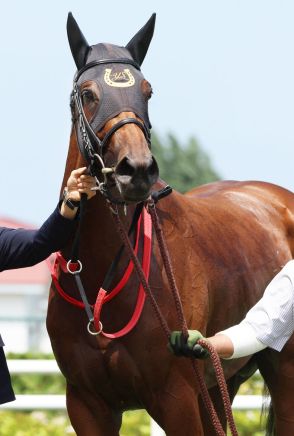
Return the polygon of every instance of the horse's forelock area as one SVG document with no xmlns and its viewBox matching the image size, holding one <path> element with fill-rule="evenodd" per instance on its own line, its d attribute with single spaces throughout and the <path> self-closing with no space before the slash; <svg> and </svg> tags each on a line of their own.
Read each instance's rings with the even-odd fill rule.
<svg viewBox="0 0 294 436">
<path fill-rule="evenodd" d="M 98 43 L 98 44 L 91 46 L 87 59 L 87 63 L 98 60 L 112 59 L 127 58 L 132 59 L 132 58 L 129 52 L 125 47 L 121 47 L 113 44 L 105 43 Z"/>
</svg>

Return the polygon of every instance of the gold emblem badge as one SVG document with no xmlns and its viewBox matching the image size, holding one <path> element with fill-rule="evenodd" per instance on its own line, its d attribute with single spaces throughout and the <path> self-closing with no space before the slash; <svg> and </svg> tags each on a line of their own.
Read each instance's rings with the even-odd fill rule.
<svg viewBox="0 0 294 436">
<path fill-rule="evenodd" d="M 125 69 L 122 71 L 111 73 L 112 69 L 107 68 L 106 67 L 104 76 L 104 80 L 106 84 L 112 87 L 130 87 L 134 85 L 135 83 L 135 79 L 133 75 L 131 73 L 129 69 Z"/>
</svg>

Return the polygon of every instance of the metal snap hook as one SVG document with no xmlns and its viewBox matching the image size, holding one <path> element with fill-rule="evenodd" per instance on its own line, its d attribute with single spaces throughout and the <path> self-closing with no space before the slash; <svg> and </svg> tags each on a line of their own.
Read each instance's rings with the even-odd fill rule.
<svg viewBox="0 0 294 436">
<path fill-rule="evenodd" d="M 72 274 L 75 275 L 75 274 L 79 274 L 82 270 L 82 264 L 80 260 L 75 261 L 77 262 L 72 262 L 71 258 L 67 263 L 67 271 Z M 72 263 L 78 263 L 79 267 L 79 269 L 75 270 L 71 270 L 70 268 L 70 264 Z"/>
<path fill-rule="evenodd" d="M 94 323 L 94 318 L 92 318 L 89 322 L 87 326 L 88 333 L 94 336 L 95 336 L 99 335 L 102 331 L 103 330 L 103 326 L 100 320 L 99 323 L 99 331 L 95 331 L 91 330 L 91 325 L 95 324 Z"/>
<path fill-rule="evenodd" d="M 149 211 L 149 214 L 151 209 L 155 209 L 155 203 L 151 195 L 146 201 L 145 203 L 147 207 L 148 213 Z"/>
<path fill-rule="evenodd" d="M 108 202 L 108 206 L 110 210 L 113 214 L 113 215 L 117 215 L 119 214 L 117 205 L 112 203 L 109 200 Z"/>
</svg>

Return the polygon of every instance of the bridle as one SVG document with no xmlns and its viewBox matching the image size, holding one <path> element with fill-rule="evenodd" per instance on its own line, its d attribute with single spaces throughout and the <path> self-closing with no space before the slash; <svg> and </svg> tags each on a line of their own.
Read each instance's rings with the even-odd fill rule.
<svg viewBox="0 0 294 436">
<path fill-rule="evenodd" d="M 114 168 L 107 168 L 104 163 L 103 156 L 107 145 L 112 135 L 122 127 L 127 124 L 135 124 L 141 129 L 150 148 L 151 142 L 151 137 L 150 130 L 144 123 L 133 117 L 125 118 L 116 123 L 106 134 L 102 140 L 98 137 L 86 117 L 83 107 L 78 81 L 82 74 L 89 69 L 99 65 L 119 63 L 131 65 L 140 71 L 140 67 L 136 62 L 131 59 L 125 58 L 119 58 L 117 59 L 108 59 L 98 60 L 90 62 L 80 69 L 75 75 L 73 83 L 73 89 L 71 95 L 71 102 L 70 102 L 72 117 L 72 121 L 75 128 L 78 146 L 81 153 L 89 166 L 89 170 L 90 174 L 96 177 L 100 192 L 107 198 L 112 197 L 107 188 L 107 175 L 114 172 Z M 117 203 L 125 203 L 118 200 L 114 201 Z M 100 183 L 102 173 L 104 180 Z"/>
</svg>

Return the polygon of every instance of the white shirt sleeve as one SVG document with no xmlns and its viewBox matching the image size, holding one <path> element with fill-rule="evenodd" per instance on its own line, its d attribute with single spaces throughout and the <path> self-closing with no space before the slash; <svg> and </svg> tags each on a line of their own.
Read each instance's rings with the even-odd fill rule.
<svg viewBox="0 0 294 436">
<path fill-rule="evenodd" d="M 233 345 L 234 351 L 232 355 L 226 359 L 240 358 L 246 356 L 253 354 L 267 347 L 267 346 L 256 338 L 256 335 L 252 327 L 244 319 L 240 324 L 236 325 L 218 333 L 219 334 L 224 334 L 229 337 Z"/>
<path fill-rule="evenodd" d="M 294 319 L 293 315 L 294 305 L 294 260 L 290 260 L 269 284 L 265 290 L 263 297 L 250 309 L 245 318 L 240 324 L 220 332 L 227 335 L 231 340 L 234 346 L 234 354 L 230 357 L 242 357 L 246 355 L 252 354 L 268 346 L 278 351 L 282 349 L 293 333 L 294 329 Z"/>
</svg>

